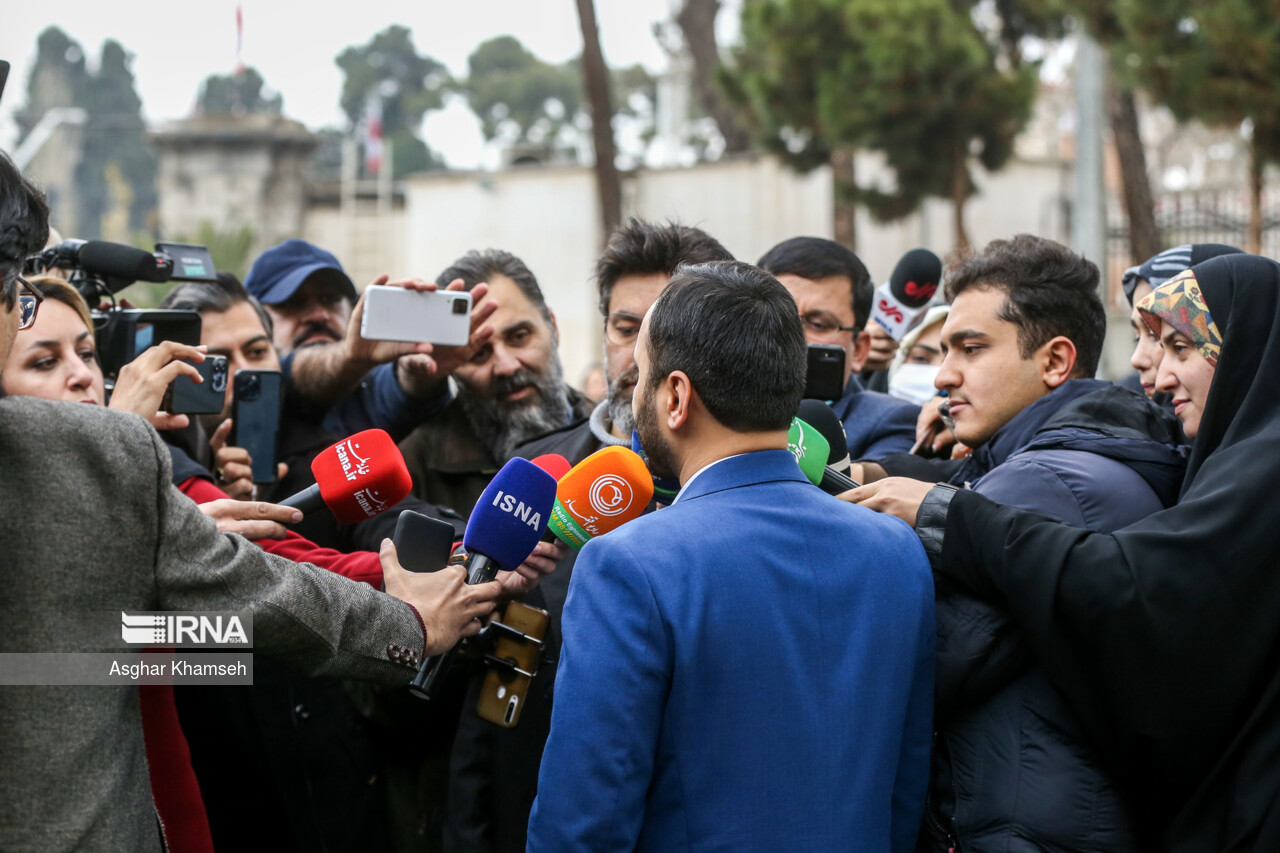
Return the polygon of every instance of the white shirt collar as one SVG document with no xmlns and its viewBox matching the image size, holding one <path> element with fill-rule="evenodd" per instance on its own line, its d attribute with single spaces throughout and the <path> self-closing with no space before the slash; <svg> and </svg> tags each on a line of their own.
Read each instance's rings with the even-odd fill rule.
<svg viewBox="0 0 1280 853">
<path fill-rule="evenodd" d="M 712 467 L 730 459 L 736 458 L 746 454 L 735 454 L 711 462 L 701 468 L 692 475 L 683 485 L 672 502 L 672 505 L 679 502 L 685 492 L 696 479 L 705 472 Z"/>
</svg>

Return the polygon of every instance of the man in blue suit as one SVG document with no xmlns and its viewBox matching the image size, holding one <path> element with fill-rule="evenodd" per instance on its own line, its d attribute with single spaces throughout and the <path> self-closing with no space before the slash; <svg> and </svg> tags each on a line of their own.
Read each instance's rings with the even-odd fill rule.
<svg viewBox="0 0 1280 853">
<path fill-rule="evenodd" d="M 578 557 L 563 617 L 563 644 L 551 727 L 529 829 L 529 851 L 857 851 L 909 851 L 919 830 L 929 761 L 935 630 L 931 573 L 918 539 L 908 526 L 836 501 L 807 482 L 787 449 L 787 428 L 799 404 L 806 366 L 804 334 L 794 301 L 774 277 L 745 263 L 721 262 L 681 268 L 647 314 L 636 347 L 635 421 L 654 473 L 683 484 L 673 505 L 590 542 Z"/>
</svg>

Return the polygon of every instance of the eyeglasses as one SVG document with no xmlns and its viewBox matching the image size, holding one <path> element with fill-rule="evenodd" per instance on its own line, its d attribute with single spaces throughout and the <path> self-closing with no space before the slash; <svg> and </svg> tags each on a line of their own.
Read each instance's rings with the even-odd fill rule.
<svg viewBox="0 0 1280 853">
<path fill-rule="evenodd" d="M 634 346 L 641 326 L 641 319 L 629 314 L 616 313 L 611 315 L 606 319 L 605 330 L 606 341 L 612 346 L 623 347 Z"/>
<path fill-rule="evenodd" d="M 841 326 L 835 316 L 825 312 L 819 311 L 801 315 L 801 320 L 806 332 L 815 337 L 832 339 L 838 336 L 840 332 L 855 332 L 855 326 Z"/>
<path fill-rule="evenodd" d="M 21 312 L 20 316 L 19 331 L 27 329 L 34 324 L 40 304 L 44 301 L 44 295 L 28 281 L 20 275 L 16 275 L 16 280 L 27 293 L 22 293 L 18 296 Z"/>
</svg>

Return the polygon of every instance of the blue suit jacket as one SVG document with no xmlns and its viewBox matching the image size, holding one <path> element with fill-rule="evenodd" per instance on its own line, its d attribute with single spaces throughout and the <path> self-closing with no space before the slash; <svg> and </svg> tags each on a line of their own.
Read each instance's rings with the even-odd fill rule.
<svg viewBox="0 0 1280 853">
<path fill-rule="evenodd" d="M 808 483 L 787 451 L 762 451 L 725 460 L 699 474 L 675 504 L 588 543 L 578 557 L 563 617 L 563 644 L 552 719 L 529 830 L 529 851 L 784 851 L 910 851 L 919 830 L 929 762 L 935 630 L 932 577 L 915 531 L 901 521 L 835 500 Z"/>
<path fill-rule="evenodd" d="M 830 405 L 844 426 L 850 458 L 854 460 L 866 459 L 874 461 L 895 453 L 908 453 L 914 444 L 916 424 L 920 407 L 883 393 L 865 390 L 856 376 L 852 375 L 841 398 Z"/>
</svg>

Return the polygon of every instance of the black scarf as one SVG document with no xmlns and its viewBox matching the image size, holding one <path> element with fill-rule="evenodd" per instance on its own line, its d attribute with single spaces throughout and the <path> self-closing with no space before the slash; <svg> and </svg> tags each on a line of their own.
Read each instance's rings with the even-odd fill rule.
<svg viewBox="0 0 1280 853">
<path fill-rule="evenodd" d="M 1113 534 L 1094 534 L 992 503 L 973 493 L 960 492 L 951 500 L 939 570 L 982 594 L 1000 597 L 1028 636 L 1042 665 L 1100 748 L 1125 778 L 1155 846 L 1173 851 L 1280 850 L 1280 479 L 1280 263 L 1256 256 L 1231 254 L 1194 267 L 1209 310 L 1223 336 L 1222 353 L 1207 400 L 1178 504 Z"/>
</svg>

